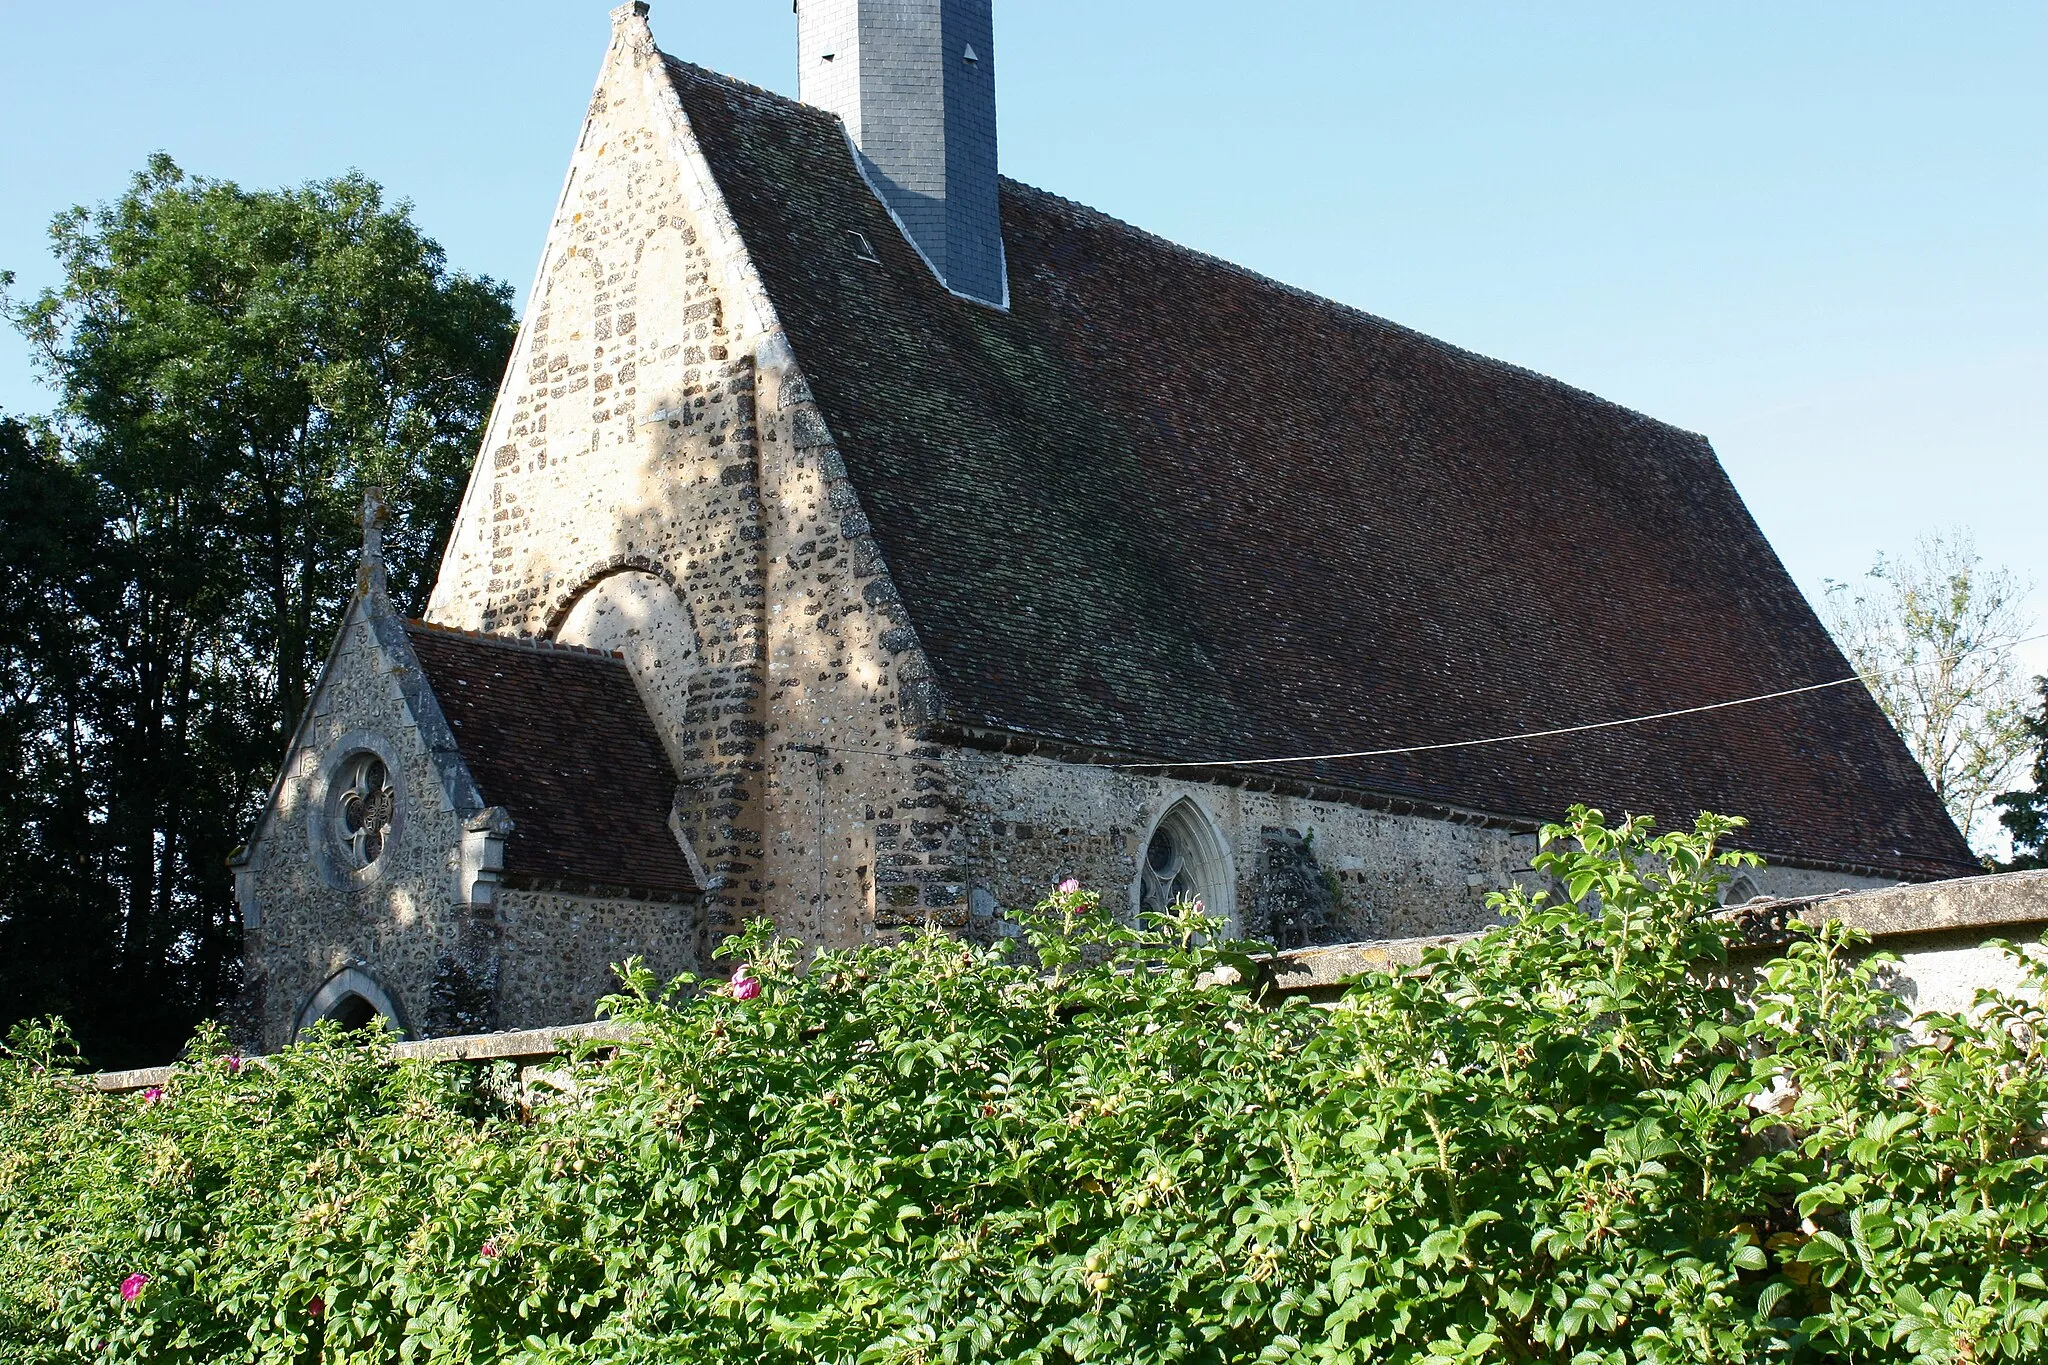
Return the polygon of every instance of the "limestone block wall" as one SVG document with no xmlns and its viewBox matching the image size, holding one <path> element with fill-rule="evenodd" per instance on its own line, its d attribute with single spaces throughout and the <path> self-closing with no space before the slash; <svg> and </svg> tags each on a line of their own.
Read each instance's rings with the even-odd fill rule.
<svg viewBox="0 0 2048 1365">
<path fill-rule="evenodd" d="M 379 646 L 367 615 L 359 610 L 346 627 L 304 729 L 281 774 L 275 806 L 251 843 L 250 863 L 240 875 L 254 1041 L 267 1051 L 288 1042 L 300 1011 L 328 979 L 349 968 L 368 972 L 399 1007 L 409 1031 L 425 1029 L 432 1011 L 434 979 L 444 960 L 464 963 L 487 955 L 490 930 L 459 906 L 460 853 L 464 829 L 409 712 L 391 656 Z M 326 850 L 316 845 L 316 809 L 324 798 L 329 761 L 352 749 L 372 747 L 386 759 L 397 799 L 393 831 L 384 853 L 366 875 L 342 876 Z"/>
</svg>

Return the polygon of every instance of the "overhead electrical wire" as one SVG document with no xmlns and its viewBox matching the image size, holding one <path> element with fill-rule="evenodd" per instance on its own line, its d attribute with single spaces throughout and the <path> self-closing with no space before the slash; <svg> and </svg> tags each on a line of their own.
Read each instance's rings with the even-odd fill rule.
<svg viewBox="0 0 2048 1365">
<path fill-rule="evenodd" d="M 1514 743 L 1626 727 L 1736 708 L 1825 691 L 1855 683 L 1867 683 L 1867 675 L 1855 673 L 1834 680 L 1701 705 L 1624 718 L 1462 740 L 1368 750 L 1279 757 L 1233 758 L 1190 761 L 1165 759 L 1104 765 L 1114 770 L 1250 767 L 1391 757 Z M 886 757 L 903 757 L 899 751 L 826 744 L 802 744 L 789 747 L 806 752 L 860 753 Z M 2048 639 L 2046 632 L 2010 642 L 2008 649 Z M 1935 656 L 1924 663 L 1939 664 L 1967 656 Z"/>
<path fill-rule="evenodd" d="M 1391 757 L 1519 742 L 1637 725 L 1757 704 L 1836 688 L 1855 683 L 1868 683 L 1864 674 L 1854 673 L 1834 680 L 1713 703 L 1631 717 L 1480 738 L 1371 750 L 1279 757 L 1219 759 L 1196 761 L 1161 761 L 1112 765 L 1118 769 L 1163 768 L 1247 767 Z M 2048 632 L 2013 641 L 2008 648 L 2048 639 Z M 1964 655 L 1936 656 L 1925 663 L 1953 662 Z"/>
<path fill-rule="evenodd" d="M 1118 764 L 1117 769 L 1161 767 L 1188 768 L 1253 766 L 1379 758 L 1486 746 L 1637 725 L 1742 706 L 1830 689 L 1863 680 L 1857 674 L 1842 679 L 1750 697 L 1634 717 L 1489 737 L 1382 749 L 1254 759 L 1231 759 Z"/>
</svg>

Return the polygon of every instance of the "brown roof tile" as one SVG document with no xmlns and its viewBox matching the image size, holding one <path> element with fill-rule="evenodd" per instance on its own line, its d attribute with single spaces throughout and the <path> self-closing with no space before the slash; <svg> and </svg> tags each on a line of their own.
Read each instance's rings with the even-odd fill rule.
<svg viewBox="0 0 2048 1365">
<path fill-rule="evenodd" d="M 669 72 L 827 419 L 955 721 L 1178 762 L 1418 745 L 1652 713 L 1841 678 L 1850 670 L 1765 540 L 1705 440 L 1560 384 L 1204 257 L 1047 194 L 1005 181 L 1002 204 L 1013 304 L 1008 314 L 953 298 L 933 280 L 858 176 L 839 122 L 829 115 L 673 61 Z M 1337 787 L 1521 818 L 1552 819 L 1576 800 L 1685 820 L 1703 807 L 1750 817 L 1754 847 L 1791 860 L 1941 877 L 1973 868 L 1966 846 L 1868 694 L 1857 687 L 1587 736 L 1283 770 Z M 858 259 L 853 231 L 873 245 L 881 265 Z"/>
<path fill-rule="evenodd" d="M 486 803 L 506 808 L 516 825 L 505 850 L 507 878 L 517 882 L 673 898 L 694 897 L 700 890 L 668 822 L 676 787 L 675 776 L 624 661 L 612 654 L 458 631 L 416 623 L 408 626 L 408 638 Z"/>
</svg>

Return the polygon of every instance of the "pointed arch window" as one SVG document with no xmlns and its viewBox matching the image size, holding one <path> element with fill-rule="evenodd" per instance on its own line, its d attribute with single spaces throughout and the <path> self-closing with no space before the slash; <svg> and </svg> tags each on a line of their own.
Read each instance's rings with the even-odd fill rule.
<svg viewBox="0 0 2048 1365">
<path fill-rule="evenodd" d="M 1722 890 L 1721 903 L 1725 906 L 1737 906 L 1746 904 L 1752 901 L 1765 898 L 1752 878 L 1746 875 L 1739 875 Z"/>
<path fill-rule="evenodd" d="M 1137 901 L 1139 910 L 1149 913 L 1165 910 L 1181 900 L 1200 902 L 1208 914 L 1235 924 L 1235 880 L 1226 844 L 1208 816 L 1191 800 L 1184 798 L 1170 806 L 1157 821 L 1147 839 L 1140 862 Z"/>
</svg>

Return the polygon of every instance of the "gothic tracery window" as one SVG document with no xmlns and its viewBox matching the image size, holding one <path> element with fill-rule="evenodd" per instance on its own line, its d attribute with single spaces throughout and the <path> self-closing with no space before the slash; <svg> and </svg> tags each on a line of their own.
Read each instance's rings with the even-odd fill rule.
<svg viewBox="0 0 2048 1365">
<path fill-rule="evenodd" d="M 390 836 L 395 814 L 395 792 L 385 762 L 374 753 L 360 753 L 348 759 L 341 772 L 334 801 L 335 834 L 343 852 L 353 869 L 368 868 L 381 858 Z"/>
<path fill-rule="evenodd" d="M 1200 902 L 1207 913 L 1229 921 L 1233 916 L 1234 884 L 1224 843 L 1206 818 L 1189 800 L 1176 803 L 1159 821 L 1145 847 L 1139 870 L 1139 909 L 1147 913 L 1166 910 L 1180 900 Z"/>
<path fill-rule="evenodd" d="M 1200 899 L 1200 891 L 1193 880 L 1186 850 L 1170 826 L 1164 825 L 1154 833 L 1147 847 L 1142 876 L 1141 906 L 1148 911 L 1164 910 L 1179 901 Z"/>
</svg>

